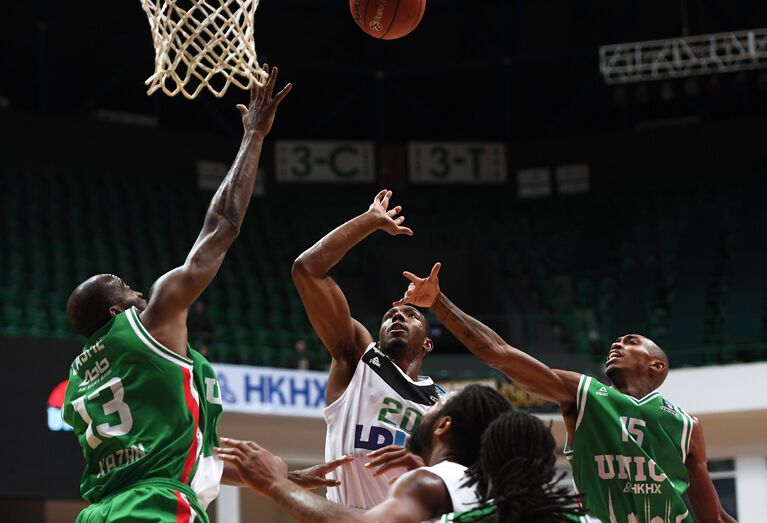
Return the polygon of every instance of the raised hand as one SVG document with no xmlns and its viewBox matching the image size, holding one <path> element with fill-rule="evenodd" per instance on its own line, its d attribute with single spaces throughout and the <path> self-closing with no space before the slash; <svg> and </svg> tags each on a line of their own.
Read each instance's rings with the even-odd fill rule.
<svg viewBox="0 0 767 523">
<path fill-rule="evenodd" d="M 437 261 L 431 270 L 430 275 L 426 278 L 421 278 L 407 271 L 403 271 L 403 276 L 411 281 L 403 298 L 392 305 L 410 304 L 421 307 L 431 307 L 437 299 L 440 293 L 439 280 L 438 275 L 441 267 L 441 263 Z"/>
<path fill-rule="evenodd" d="M 313 489 L 327 487 L 333 487 L 341 485 L 339 480 L 324 478 L 327 474 L 335 470 L 339 467 L 354 460 L 354 455 L 348 455 L 335 460 L 325 463 L 312 466 L 307 468 L 289 472 L 288 477 L 292 482 L 306 489 Z"/>
<path fill-rule="evenodd" d="M 214 449 L 216 453 L 223 461 L 234 465 L 237 469 L 243 482 L 258 493 L 267 497 L 272 486 L 288 478 L 288 467 L 282 459 L 272 454 L 252 441 L 244 441 L 226 438 L 220 438 L 221 443 L 226 447 Z"/>
<path fill-rule="evenodd" d="M 372 475 L 379 476 L 394 468 L 402 468 L 408 471 L 425 466 L 422 458 L 410 452 L 406 448 L 395 445 L 391 445 L 375 450 L 366 456 L 372 460 L 365 464 L 366 468 L 373 470 Z M 389 480 L 390 484 L 398 478 L 395 477 Z"/>
<path fill-rule="evenodd" d="M 402 210 L 402 206 L 397 206 L 389 210 L 389 203 L 393 192 L 385 189 L 377 194 L 369 208 L 368 213 L 377 217 L 380 221 L 379 229 L 381 229 L 392 235 L 406 234 L 412 237 L 413 231 L 407 227 L 403 227 L 402 224 L 405 220 L 405 216 L 397 216 Z"/>
<path fill-rule="evenodd" d="M 288 83 L 276 96 L 272 96 L 275 87 L 278 75 L 278 68 L 274 67 L 266 84 L 262 88 L 255 84 L 251 90 L 251 99 L 248 107 L 242 104 L 236 106 L 241 114 L 244 130 L 247 132 L 251 131 L 265 136 L 271 129 L 275 116 L 277 108 L 282 101 L 292 89 L 292 84 Z M 263 68 L 265 72 L 269 73 L 269 65 L 264 63 Z"/>
</svg>

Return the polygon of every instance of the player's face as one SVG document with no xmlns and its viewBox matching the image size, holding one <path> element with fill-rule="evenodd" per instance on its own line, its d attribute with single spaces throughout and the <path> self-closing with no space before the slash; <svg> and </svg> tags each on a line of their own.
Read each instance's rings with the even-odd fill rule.
<svg viewBox="0 0 767 523">
<path fill-rule="evenodd" d="M 116 304 L 126 310 L 134 306 L 140 311 L 142 311 L 146 308 L 147 304 L 142 293 L 131 289 L 129 285 L 119 277 L 114 277 L 113 285 L 117 286 L 117 297 L 118 301 Z"/>
<path fill-rule="evenodd" d="M 408 345 L 413 340 L 417 340 L 422 344 L 426 338 L 426 330 L 424 317 L 419 310 L 409 305 L 394 306 L 384 315 L 379 333 L 380 347 L 384 352 L 389 348 Z"/>
<path fill-rule="evenodd" d="M 441 396 L 439 401 L 433 405 L 425 412 L 420 424 L 416 427 L 406 445 L 409 451 L 419 456 L 424 457 L 431 444 L 433 437 L 434 426 L 440 415 L 444 402 Z"/>
<path fill-rule="evenodd" d="M 609 378 L 613 374 L 621 372 L 628 372 L 632 374 L 642 374 L 647 368 L 651 359 L 650 354 L 644 343 L 644 337 L 634 334 L 627 334 L 616 339 L 612 344 L 605 363 L 605 370 Z"/>
</svg>

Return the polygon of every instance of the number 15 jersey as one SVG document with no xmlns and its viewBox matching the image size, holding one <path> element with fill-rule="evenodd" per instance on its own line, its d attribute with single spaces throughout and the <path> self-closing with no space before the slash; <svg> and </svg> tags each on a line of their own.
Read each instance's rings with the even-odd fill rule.
<svg viewBox="0 0 767 523">
<path fill-rule="evenodd" d="M 607 523 L 693 523 L 682 497 L 689 485 L 685 463 L 689 449 L 693 420 L 684 410 L 668 402 L 657 392 L 653 392 L 641 399 L 634 398 L 584 375 L 580 381 L 577 394 L 577 417 L 575 435 L 571 450 L 564 451 L 572 465 L 574 481 L 590 514 Z"/>
<path fill-rule="evenodd" d="M 389 486 L 387 478 L 383 476 L 376 477 L 363 465 L 369 461 L 365 456 L 374 450 L 390 445 L 404 445 L 428 408 L 437 402 L 443 391 L 434 384 L 430 377 L 414 381 L 371 343 L 358 363 L 351 381 L 342 395 L 323 411 L 327 426 L 325 452 L 325 461 L 331 461 L 353 453 L 356 459 L 328 475 L 341 481 L 341 486 L 329 488 L 326 499 L 352 508 L 369 509 L 381 503 L 386 497 Z"/>
<path fill-rule="evenodd" d="M 185 358 L 169 350 L 154 339 L 140 322 L 136 308 L 132 308 L 116 316 L 90 337 L 83 350 L 70 367 L 69 381 L 62 413 L 63 420 L 73 427 L 83 451 L 85 466 L 81 482 L 81 493 L 84 499 L 95 502 L 138 481 L 153 478 L 164 478 L 190 485 L 203 508 L 217 495 L 223 466 L 220 460 L 211 453 L 217 443 L 216 428 L 222 412 L 222 404 L 214 370 L 204 357 L 190 348 Z"/>
</svg>

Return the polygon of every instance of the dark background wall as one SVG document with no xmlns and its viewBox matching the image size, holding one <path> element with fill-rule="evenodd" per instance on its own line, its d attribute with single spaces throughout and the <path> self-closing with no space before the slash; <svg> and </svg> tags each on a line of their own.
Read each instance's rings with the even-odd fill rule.
<svg viewBox="0 0 767 523">
<path fill-rule="evenodd" d="M 78 343 L 38 339 L 0 338 L 0 350 L 3 354 L 4 384 L 7 395 L 3 410 L 3 429 L 0 433 L 0 459 L 6 470 L 0 477 L 0 497 L 74 499 L 79 497 L 79 482 L 82 469 L 82 455 L 76 437 L 70 432 L 49 430 L 47 419 L 47 400 L 54 387 L 68 378 L 68 367 L 82 348 Z"/>
</svg>

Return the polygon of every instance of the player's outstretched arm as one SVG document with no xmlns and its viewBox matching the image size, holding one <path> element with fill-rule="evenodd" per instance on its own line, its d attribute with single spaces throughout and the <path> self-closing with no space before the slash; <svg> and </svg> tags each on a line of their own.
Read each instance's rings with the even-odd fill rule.
<svg viewBox="0 0 767 523">
<path fill-rule="evenodd" d="M 355 368 L 365 348 L 374 339 L 365 327 L 353 318 L 345 295 L 328 273 L 350 249 L 375 231 L 381 229 L 393 235 L 403 234 L 412 235 L 412 230 L 401 225 L 405 217 L 397 215 L 402 211 L 400 206 L 388 209 L 392 191 L 383 190 L 377 194 L 367 211 L 336 228 L 299 256 L 293 264 L 292 277 L 307 312 L 310 322 L 333 359 L 327 387 L 327 403 L 331 403 L 343 393 L 351 379 Z"/>
<path fill-rule="evenodd" d="M 575 403 L 580 374 L 573 372 L 552 369 L 533 357 L 509 345 L 494 331 L 479 321 L 465 313 L 455 305 L 440 291 L 438 275 L 441 267 L 441 263 L 436 263 L 427 278 L 420 278 L 407 271 L 402 274 L 411 282 L 402 300 L 395 304 L 408 303 L 423 307 L 430 307 L 441 323 L 478 358 L 490 366 L 499 370 L 508 376 L 519 386 L 530 393 L 563 406 Z"/>
<path fill-rule="evenodd" d="M 707 468 L 707 457 L 702 427 L 696 418 L 693 425 L 689 452 L 685 463 L 688 473 L 690 484 L 687 494 L 696 520 L 700 523 L 736 523 L 735 519 L 728 514 L 723 509 Z"/>
<path fill-rule="evenodd" d="M 335 487 L 340 486 L 341 482 L 338 480 L 326 477 L 329 473 L 334 471 L 341 466 L 354 460 L 354 455 L 347 455 L 335 460 L 301 469 L 288 472 L 288 479 L 295 484 L 306 489 L 313 489 Z M 224 462 L 222 478 L 222 483 L 233 486 L 244 487 L 248 487 L 243 478 L 238 468 L 230 462 Z"/>
<path fill-rule="evenodd" d="M 222 460 L 237 467 L 244 482 L 247 486 L 261 495 L 272 499 L 292 515 L 294 520 L 307 523 L 340 522 L 419 523 L 452 510 L 449 493 L 441 479 L 425 470 L 416 470 L 406 474 L 396 481 L 385 501 L 363 514 L 316 495 L 290 481 L 285 463 L 281 460 L 253 442 L 221 439 L 227 448 L 215 450 Z"/>
<path fill-rule="evenodd" d="M 183 265 L 172 270 L 158 279 L 152 287 L 150 301 L 145 311 L 141 313 L 141 321 L 153 336 L 170 349 L 182 355 L 186 355 L 186 314 L 189 307 L 212 281 L 219 269 L 226 253 L 238 235 L 252 194 L 264 138 L 271 129 L 277 108 L 291 89 L 291 84 L 287 84 L 280 92 L 273 96 L 278 71 L 275 66 L 265 87 L 254 86 L 248 108 L 241 104 L 237 106 L 242 118 L 244 133 L 240 148 L 230 170 L 210 202 L 202 229 Z"/>
</svg>

